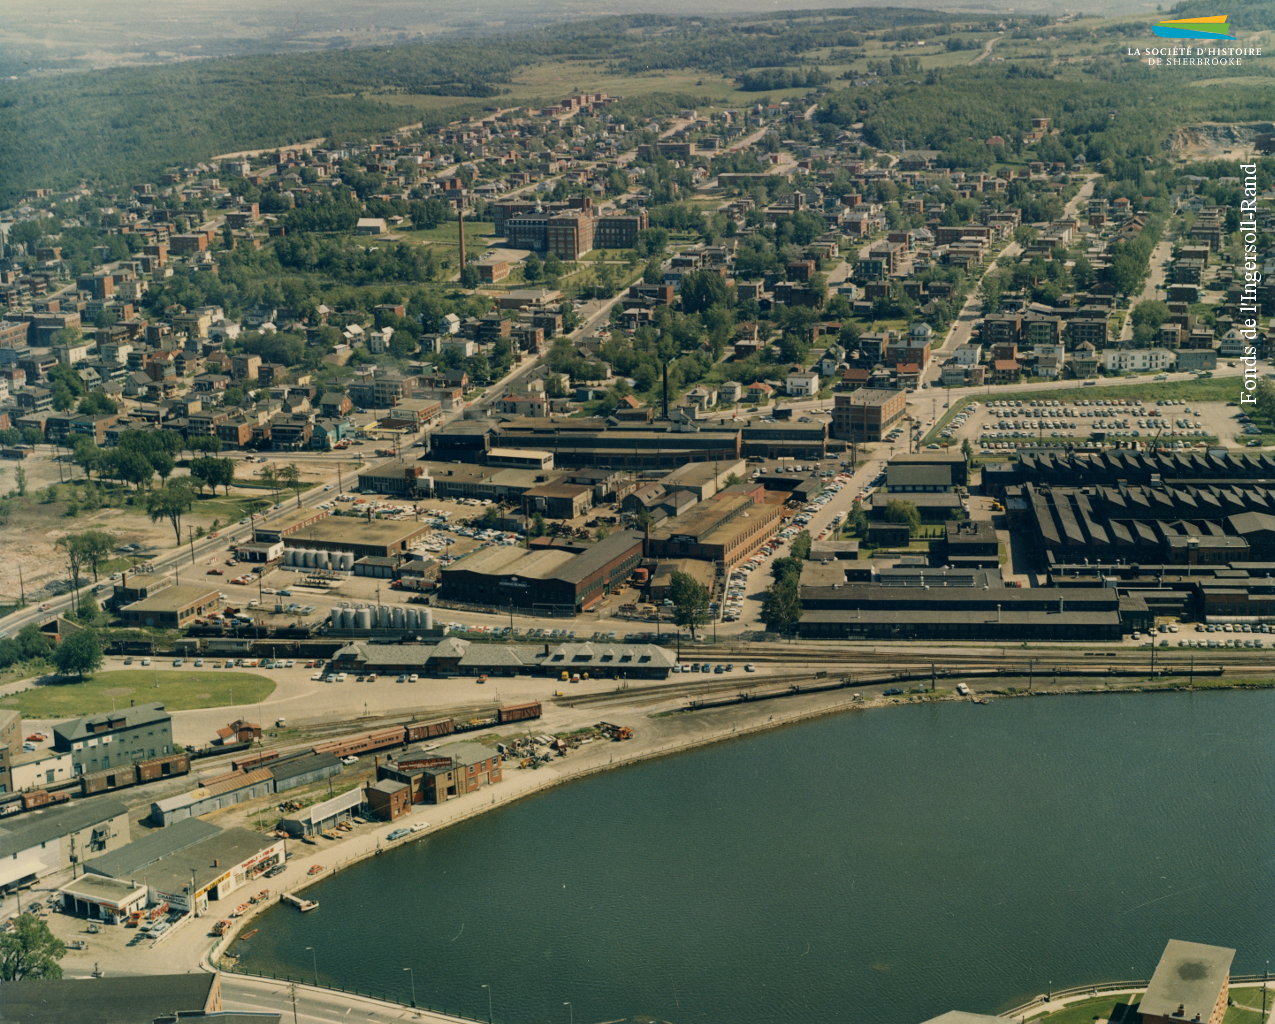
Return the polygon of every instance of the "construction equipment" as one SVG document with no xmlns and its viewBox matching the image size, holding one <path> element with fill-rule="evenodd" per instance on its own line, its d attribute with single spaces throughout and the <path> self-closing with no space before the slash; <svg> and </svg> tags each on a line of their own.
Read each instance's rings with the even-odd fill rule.
<svg viewBox="0 0 1275 1024">
<path fill-rule="evenodd" d="M 614 741 L 621 741 L 634 738 L 632 728 L 603 722 L 596 727 L 600 732 Z"/>
</svg>

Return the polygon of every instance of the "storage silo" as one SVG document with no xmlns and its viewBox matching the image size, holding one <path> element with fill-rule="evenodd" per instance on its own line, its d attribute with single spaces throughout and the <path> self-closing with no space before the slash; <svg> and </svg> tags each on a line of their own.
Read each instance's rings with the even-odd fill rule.
<svg viewBox="0 0 1275 1024">
<path fill-rule="evenodd" d="M 405 621 L 404 608 L 401 606 L 394 606 L 393 612 L 394 626 L 397 630 L 405 628 Z"/>
<path fill-rule="evenodd" d="M 330 624 L 332 629 L 339 629 L 343 628 L 342 609 L 334 607 L 330 612 Z"/>
<path fill-rule="evenodd" d="M 342 628 L 349 630 L 355 628 L 356 622 L 355 609 L 347 607 L 342 610 Z"/>
<path fill-rule="evenodd" d="M 352 571 L 355 559 L 353 552 L 339 552 L 339 568 L 344 571 Z"/>
<path fill-rule="evenodd" d="M 392 610 L 390 606 L 386 605 L 381 605 L 378 610 L 379 627 L 385 629 L 391 628 L 392 624 Z"/>
<path fill-rule="evenodd" d="M 328 569 L 330 566 L 330 554 L 325 550 L 316 551 L 316 567 L 322 569 Z"/>
<path fill-rule="evenodd" d="M 285 549 L 283 560 L 283 564 L 286 566 L 290 566 L 294 564 L 294 554 L 293 549 Z"/>
<path fill-rule="evenodd" d="M 372 620 L 372 614 L 370 609 L 364 606 L 357 609 L 355 614 L 356 624 L 356 628 L 362 630 L 367 630 L 371 628 Z"/>
<path fill-rule="evenodd" d="M 404 628 L 409 631 L 417 629 L 417 613 L 415 609 L 409 607 L 404 609 Z"/>
<path fill-rule="evenodd" d="M 421 628 L 428 630 L 433 630 L 433 618 L 432 609 L 427 608 L 421 611 Z"/>
</svg>

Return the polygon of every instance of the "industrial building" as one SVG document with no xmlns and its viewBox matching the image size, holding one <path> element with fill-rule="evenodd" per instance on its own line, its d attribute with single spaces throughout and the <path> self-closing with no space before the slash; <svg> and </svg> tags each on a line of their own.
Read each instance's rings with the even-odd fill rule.
<svg viewBox="0 0 1275 1024">
<path fill-rule="evenodd" d="M 361 811 L 365 801 L 364 789 L 356 788 L 308 807 L 290 816 L 285 816 L 279 820 L 278 827 L 293 836 L 305 836 L 315 834 L 350 819 Z"/>
<path fill-rule="evenodd" d="M 149 819 L 153 826 L 162 828 L 187 818 L 194 817 L 248 800 L 268 795 L 274 791 L 274 778 L 270 768 L 258 768 L 251 771 L 230 772 L 204 783 L 194 790 L 151 803 Z"/>
<path fill-rule="evenodd" d="M 880 441 L 892 428 L 903 420 L 906 414 L 906 391 L 871 388 L 860 388 L 849 394 L 839 394 L 835 396 L 831 427 L 832 437 L 859 443 Z"/>
<path fill-rule="evenodd" d="M 25 812 L 18 816 L 4 819 L 0 826 L 0 892 L 8 892 L 78 863 L 88 857 L 111 851 L 130 842 L 129 810 L 123 802 L 111 796 Z"/>
<path fill-rule="evenodd" d="M 62 722 L 53 727 L 54 751 L 70 754 L 73 774 L 80 775 L 139 762 L 172 753 L 172 718 L 162 703 L 149 703 Z"/>
<path fill-rule="evenodd" d="M 276 794 L 315 783 L 342 773 L 343 769 L 339 759 L 330 752 L 304 753 L 274 760 L 269 763 L 269 768 L 274 780 L 273 790 Z"/>
<path fill-rule="evenodd" d="M 588 675 L 597 678 L 667 678 L 676 662 L 675 653 L 659 645 L 594 642 L 551 644 L 478 644 L 448 636 L 437 644 L 386 644 L 354 643 L 338 651 L 333 657 L 334 666 L 343 671 L 390 673 L 412 672 L 433 677 L 448 677 L 462 674 L 513 675 Z"/>
<path fill-rule="evenodd" d="M 1236 950 L 1170 938 L 1138 1008 L 1143 1024 L 1220 1024 L 1228 1010 L 1230 970 Z"/>
<path fill-rule="evenodd" d="M 369 813 L 382 820 L 391 822 L 410 812 L 412 800 L 411 787 L 406 783 L 386 777 L 367 787 L 366 798 Z"/>
<path fill-rule="evenodd" d="M 350 517 L 330 517 L 311 524 L 284 537 L 286 565 L 287 549 L 305 550 L 353 555 L 346 566 L 343 560 L 340 568 L 352 569 L 354 559 L 366 556 L 385 557 L 405 555 L 415 542 L 433 530 L 428 524 L 387 520 L 361 520 Z"/>
<path fill-rule="evenodd" d="M 284 860 L 284 840 L 243 828 L 225 828 L 190 818 L 161 831 L 149 833 L 111 853 L 85 862 L 86 874 L 146 886 L 148 906 L 168 903 L 171 908 L 185 911 L 193 910 L 196 915 L 208 914 L 210 901 L 227 900 L 233 892 Z M 213 914 L 225 913 L 214 908 Z M 64 892 L 64 906 L 69 895 Z"/>
<path fill-rule="evenodd" d="M 869 583 L 848 579 L 845 561 L 826 564 L 807 562 L 802 571 L 800 595 L 803 612 L 797 630 L 802 637 L 827 638 L 1014 640 L 1033 639 L 1119 641 L 1125 629 L 1122 616 L 1146 615 L 1146 602 L 1135 596 L 1121 596 L 1113 587 L 1008 589 L 1000 581 L 999 571 L 959 569 L 901 569 L 879 574 Z"/>
<path fill-rule="evenodd" d="M 377 767 L 378 779 L 404 785 L 408 802 L 438 804 L 502 781 L 501 755 L 495 750 L 473 741 L 465 741 L 431 749 L 416 748 L 404 751 Z"/>
<path fill-rule="evenodd" d="M 125 624 L 151 628 L 178 629 L 184 628 L 196 619 L 205 616 L 219 608 L 221 604 L 219 588 L 210 588 L 200 585 L 182 585 L 167 587 L 140 601 L 123 606 L 119 611 L 119 616 Z"/>
<path fill-rule="evenodd" d="M 778 532 L 782 511 L 779 505 L 758 504 L 747 494 L 718 495 L 714 500 L 699 503 L 683 515 L 665 520 L 651 535 L 647 555 L 653 558 L 694 558 L 730 566 L 747 558 Z"/>
<path fill-rule="evenodd" d="M 641 560 L 643 553 L 643 536 L 635 531 L 618 531 L 577 553 L 557 549 L 525 550 L 514 547 L 492 546 L 469 555 L 441 570 L 442 592 L 448 600 L 506 608 L 513 607 L 552 614 L 577 614 L 597 604 L 612 586 L 626 579 Z"/>
<path fill-rule="evenodd" d="M 220 1016 L 223 1007 L 219 973 L 192 972 L 184 974 L 140 975 L 89 978 L 25 979 L 5 983 L 3 1005 L 6 1021 L 28 1024 L 67 1024 L 78 1021 L 91 1021 L 95 1024 L 150 1024 L 155 1021 L 198 1020 L 219 1024 L 233 1019 L 248 1024 L 278 1024 L 281 1015 L 272 1011 L 256 1011 L 248 1015 L 238 1014 L 231 1018 Z"/>
<path fill-rule="evenodd" d="M 430 490 L 430 482 L 424 466 L 420 463 L 407 459 L 397 458 L 372 466 L 358 474 L 358 487 L 365 493 L 375 493 L 410 498 Z"/>
</svg>

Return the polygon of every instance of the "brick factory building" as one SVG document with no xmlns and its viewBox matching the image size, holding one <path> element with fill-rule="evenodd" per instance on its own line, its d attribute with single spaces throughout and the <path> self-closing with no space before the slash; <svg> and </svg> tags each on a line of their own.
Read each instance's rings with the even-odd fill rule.
<svg viewBox="0 0 1275 1024">
<path fill-rule="evenodd" d="M 428 750 L 417 748 L 405 751 L 377 766 L 378 785 L 385 781 L 404 785 L 408 803 L 441 803 L 502 781 L 502 759 L 498 751 L 473 741 L 464 741 Z"/>
<path fill-rule="evenodd" d="M 642 559 L 643 537 L 635 531 L 619 531 L 579 552 L 554 549 L 524 550 L 519 548 L 495 546 L 480 550 L 443 569 L 441 574 L 443 594 L 449 600 L 506 608 L 554 610 L 573 615 L 586 610 L 601 600 L 613 585 L 626 579 Z"/>
<path fill-rule="evenodd" d="M 779 530 L 782 509 L 777 505 L 756 504 L 752 496 L 744 494 L 728 494 L 697 505 L 684 515 L 666 521 L 651 535 L 647 556 L 654 558 L 691 558 L 717 562 L 730 566 L 750 556 Z"/>
<path fill-rule="evenodd" d="M 833 438 L 858 442 L 880 441 L 894 425 L 902 420 L 906 411 L 906 391 L 871 388 L 860 388 L 851 394 L 836 394 L 831 426 Z"/>
</svg>

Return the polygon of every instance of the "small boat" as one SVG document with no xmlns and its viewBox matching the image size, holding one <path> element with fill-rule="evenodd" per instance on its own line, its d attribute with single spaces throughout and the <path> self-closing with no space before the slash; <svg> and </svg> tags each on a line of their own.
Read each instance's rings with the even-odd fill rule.
<svg viewBox="0 0 1275 1024">
<path fill-rule="evenodd" d="M 232 917 L 238 917 L 242 916 L 250 910 L 250 905 L 246 903 L 238 906 L 232 913 Z"/>
<path fill-rule="evenodd" d="M 977 704 L 984 705 L 988 705 L 989 701 L 985 698 L 972 698 L 972 703 Z"/>
<path fill-rule="evenodd" d="M 245 941 L 250 939 L 258 933 L 259 929 L 254 929 L 238 937 L 240 941 Z"/>
<path fill-rule="evenodd" d="M 311 866 L 308 872 L 309 875 L 315 875 L 323 871 L 324 869 L 322 865 L 316 865 Z"/>
<path fill-rule="evenodd" d="M 224 919 L 219 921 L 213 926 L 212 933 L 217 936 L 221 936 L 227 931 L 230 926 L 230 921 Z"/>
<path fill-rule="evenodd" d="M 249 898 L 250 903 L 256 904 L 267 899 L 269 894 L 269 890 L 263 890 Z"/>
</svg>

